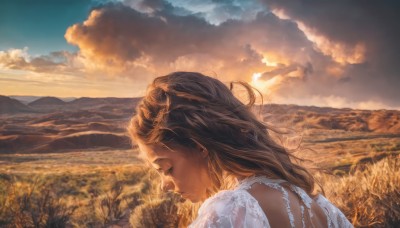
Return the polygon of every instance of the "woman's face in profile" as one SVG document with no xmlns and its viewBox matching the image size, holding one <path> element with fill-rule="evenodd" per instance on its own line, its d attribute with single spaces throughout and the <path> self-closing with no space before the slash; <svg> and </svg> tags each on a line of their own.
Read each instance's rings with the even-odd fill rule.
<svg viewBox="0 0 400 228">
<path fill-rule="evenodd" d="M 173 147 L 173 151 L 161 145 L 146 145 L 139 143 L 138 144 L 140 151 L 145 155 L 145 159 L 157 170 L 161 177 L 162 182 L 161 187 L 165 190 L 172 190 L 182 195 L 183 198 L 188 199 L 193 202 L 197 202 L 207 198 L 206 189 L 211 186 L 211 181 L 207 167 L 207 154 L 199 148 L 194 149 L 190 149 L 178 145 Z"/>
</svg>

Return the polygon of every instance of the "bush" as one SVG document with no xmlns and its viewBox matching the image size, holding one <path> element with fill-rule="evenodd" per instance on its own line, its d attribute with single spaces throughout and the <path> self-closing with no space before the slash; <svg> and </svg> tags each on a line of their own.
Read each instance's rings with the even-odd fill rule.
<svg viewBox="0 0 400 228">
<path fill-rule="evenodd" d="M 21 183 L 15 182 L 8 182 L 8 185 L 2 195 L 0 204 L 2 209 L 0 211 L 0 225 L 6 227 L 65 227 L 70 221 L 72 215 L 77 207 L 75 206 L 68 206 L 60 200 L 58 199 L 51 186 L 39 185 L 35 182 L 32 184 L 23 186 Z"/>
<path fill-rule="evenodd" d="M 165 227 L 163 228 L 172 227 L 178 227 L 179 222 L 178 209 L 177 205 L 179 198 L 169 193 L 168 196 L 161 198 L 149 200 L 149 201 L 135 208 L 133 212 L 130 217 L 130 223 L 134 228 L 139 227 Z"/>
<path fill-rule="evenodd" d="M 103 225 L 111 224 L 118 221 L 123 218 L 128 208 L 128 203 L 127 198 L 124 197 L 123 192 L 123 186 L 120 181 L 116 181 L 111 188 L 111 190 L 102 195 L 98 196 L 94 201 L 95 205 L 95 213 L 97 218 L 101 221 Z"/>
</svg>

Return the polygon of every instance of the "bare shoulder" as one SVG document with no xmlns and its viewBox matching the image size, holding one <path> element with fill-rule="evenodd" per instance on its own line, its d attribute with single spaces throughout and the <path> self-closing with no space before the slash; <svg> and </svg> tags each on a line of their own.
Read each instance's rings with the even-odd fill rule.
<svg viewBox="0 0 400 228">
<path fill-rule="evenodd" d="M 248 191 L 258 202 L 267 217 L 271 227 L 301 227 L 312 224 L 316 227 L 325 227 L 326 219 L 322 210 L 314 202 L 311 208 L 316 216 L 311 220 L 308 216 L 304 216 L 305 210 L 304 204 L 295 192 L 290 190 L 290 187 L 284 184 L 278 184 L 270 186 L 262 184 L 254 183 Z"/>
<path fill-rule="evenodd" d="M 272 187 L 257 183 L 252 185 L 252 188 L 247 191 L 258 201 L 258 202 L 262 209 L 266 215 L 271 226 L 272 227 L 290 227 L 290 221 L 286 209 L 284 199 L 280 191 Z"/>
</svg>

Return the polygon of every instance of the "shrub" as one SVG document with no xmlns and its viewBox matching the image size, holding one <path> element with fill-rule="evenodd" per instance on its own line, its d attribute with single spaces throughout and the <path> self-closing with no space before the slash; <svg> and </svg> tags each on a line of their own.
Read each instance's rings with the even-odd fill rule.
<svg viewBox="0 0 400 228">
<path fill-rule="evenodd" d="M 8 185 L 3 195 L 1 202 L 2 208 L 0 212 L 0 225 L 7 227 L 65 227 L 70 221 L 72 215 L 77 207 L 75 206 L 68 206 L 60 200 L 58 199 L 51 186 L 38 185 L 37 181 L 32 184 L 24 185 L 17 182 L 8 182 Z"/>
<path fill-rule="evenodd" d="M 152 199 L 145 203 L 135 208 L 132 213 L 130 217 L 130 223 L 134 228 L 139 227 L 162 227 L 166 228 L 171 227 L 178 227 L 179 222 L 178 209 L 177 203 L 178 203 L 179 198 L 168 193 L 168 196 L 161 198 L 156 199 Z"/>
<path fill-rule="evenodd" d="M 95 209 L 96 217 L 101 221 L 103 225 L 109 224 L 117 221 L 121 219 L 124 215 L 125 211 L 127 208 L 128 204 L 126 200 L 123 196 L 123 186 L 120 181 L 116 181 L 113 185 L 110 191 L 104 194 L 97 197 L 94 202 L 95 204 Z"/>
</svg>

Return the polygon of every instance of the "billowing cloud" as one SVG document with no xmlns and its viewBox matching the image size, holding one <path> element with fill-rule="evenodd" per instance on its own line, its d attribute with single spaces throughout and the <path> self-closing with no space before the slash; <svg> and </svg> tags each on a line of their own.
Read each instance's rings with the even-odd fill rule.
<svg viewBox="0 0 400 228">
<path fill-rule="evenodd" d="M 147 13 L 141 12 L 122 4 L 112 4 L 93 11 L 85 22 L 71 26 L 67 31 L 65 36 L 67 41 L 79 47 L 82 55 L 92 64 L 100 65 L 131 77 L 145 77 L 167 73 L 176 70 L 190 70 L 206 72 L 214 72 L 227 80 L 240 79 L 249 81 L 254 72 L 263 72 L 269 70 L 268 61 L 285 66 L 293 65 L 305 67 L 309 65 L 309 51 L 313 52 L 312 47 L 299 30 L 294 28 L 293 23 L 282 21 L 274 15 L 267 12 L 259 14 L 253 21 L 229 20 L 219 25 L 214 25 L 195 15 L 178 16 L 165 11 Z M 282 40 L 283 35 L 288 38 Z"/>
<path fill-rule="evenodd" d="M 236 1 L 137 1 L 128 1 L 106 5 L 92 11 L 87 20 L 82 23 L 71 26 L 65 34 L 67 41 L 79 47 L 84 64 L 93 68 L 123 76 L 142 80 L 177 70 L 190 70 L 215 75 L 224 81 L 243 80 L 250 82 L 274 101 L 293 100 L 299 98 L 310 101 L 310 97 L 345 97 L 347 104 L 358 103 L 398 105 L 400 101 L 395 100 L 400 94 L 394 85 L 398 84 L 397 67 L 383 60 L 393 63 L 394 52 L 385 53 L 382 42 L 391 40 L 379 33 L 388 33 L 392 30 L 380 28 L 388 21 L 386 26 L 395 25 L 392 21 L 382 16 L 388 13 L 392 16 L 390 7 L 378 7 L 379 20 L 373 17 L 372 5 L 380 5 L 371 1 L 360 9 L 358 3 L 343 1 L 317 3 L 312 1 L 264 1 L 265 5 L 257 8 L 259 2 L 251 1 L 246 5 Z M 330 99 L 318 99 L 322 102 Z M 392 42 L 393 47 L 399 46 Z M 219 19 L 216 15 L 222 15 Z"/>
</svg>

